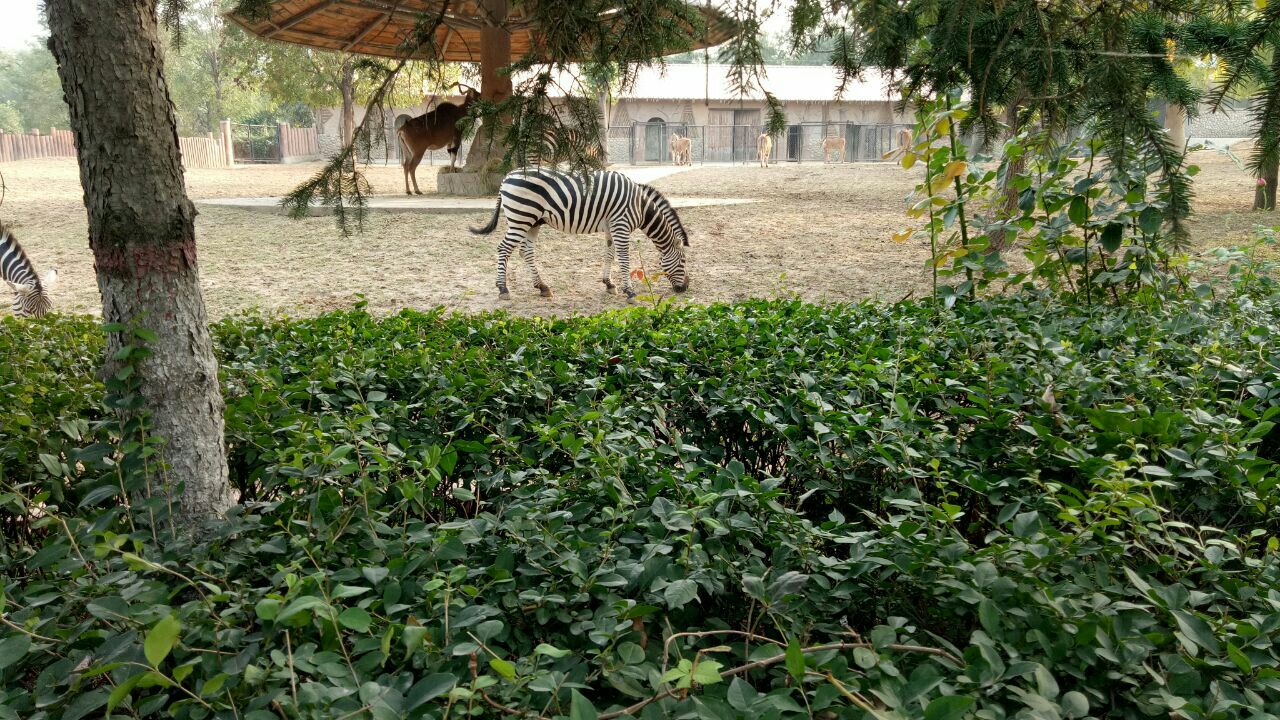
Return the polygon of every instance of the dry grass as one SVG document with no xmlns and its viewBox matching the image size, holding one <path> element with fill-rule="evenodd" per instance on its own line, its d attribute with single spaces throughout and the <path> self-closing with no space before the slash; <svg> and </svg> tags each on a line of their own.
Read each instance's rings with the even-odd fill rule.
<svg viewBox="0 0 1280 720">
<path fill-rule="evenodd" d="M 585 314 L 624 305 L 622 299 L 604 294 L 599 278 L 603 238 L 566 236 L 550 229 L 541 233 L 540 261 L 556 296 L 539 299 L 520 260 L 511 262 L 513 300 L 500 304 L 493 283 L 496 236 L 475 237 L 465 227 L 487 221 L 487 213 L 434 215 L 371 213 L 364 233 L 344 240 L 327 216 L 294 221 L 282 216 L 202 205 L 197 225 L 202 277 L 212 318 L 253 307 L 310 313 L 349 305 L 362 293 L 376 311 L 443 306 L 468 312 L 502 308 L 521 314 Z M 903 200 L 910 192 L 916 176 L 888 164 L 706 167 L 659 179 L 653 184 L 672 196 L 760 197 L 760 203 L 685 209 L 680 213 L 691 234 L 691 288 L 680 301 L 698 303 L 793 294 L 812 301 L 893 300 L 928 290 L 925 243 L 894 244 L 889 235 L 905 224 Z M 9 189 L 1 215 L 16 231 L 39 268 L 57 267 L 61 274 L 54 301 L 62 311 L 97 312 L 98 302 L 77 168 L 73 160 L 11 162 L 2 168 Z M 1202 152 L 1195 160 L 1204 170 L 1195 180 L 1197 217 L 1192 225 L 1199 245 L 1211 247 L 1246 241 L 1264 216 L 1249 212 L 1253 181 L 1222 155 Z M 242 167 L 227 171 L 195 170 L 187 173 L 188 189 L 193 198 L 283 194 L 316 170 L 316 165 Z M 402 186 L 399 167 L 374 166 L 369 176 L 377 193 L 398 194 Z M 434 188 L 434 170 L 423 167 L 418 181 L 425 192 Z M 645 239 L 642 256 L 648 267 L 656 267 L 656 253 Z"/>
</svg>

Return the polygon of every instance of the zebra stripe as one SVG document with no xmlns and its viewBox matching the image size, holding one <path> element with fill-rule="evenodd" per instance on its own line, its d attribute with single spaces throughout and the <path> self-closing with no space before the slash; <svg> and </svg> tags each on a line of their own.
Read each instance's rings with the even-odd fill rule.
<svg viewBox="0 0 1280 720">
<path fill-rule="evenodd" d="M 554 166 L 577 159 L 591 165 L 600 166 L 602 155 L 600 141 L 591 138 L 583 131 L 576 128 L 559 126 L 545 128 L 539 146 L 524 161 L 525 166 L 538 166 L 547 165 Z"/>
<path fill-rule="evenodd" d="M 482 228 L 471 228 L 474 234 L 488 235 L 497 227 L 499 216 L 505 215 L 508 229 L 498 248 L 497 285 L 501 299 L 509 297 L 506 280 L 507 261 L 518 246 L 542 295 L 551 296 L 551 290 L 543 280 L 535 260 L 535 244 L 538 231 L 543 224 L 569 234 L 607 233 L 602 281 L 610 293 L 616 292 L 611 273 L 615 251 L 623 274 L 622 287 L 628 298 L 634 298 L 630 274 L 630 235 L 639 228 L 653 241 L 660 253 L 660 265 L 676 292 L 683 292 L 689 284 L 683 247 L 688 245 L 688 236 L 674 209 L 662 194 L 648 185 L 639 184 L 616 172 L 596 172 L 586 182 L 579 177 L 544 169 L 521 169 L 508 174 L 500 186 L 498 203 L 489 224 Z"/>
<path fill-rule="evenodd" d="M 34 267 L 16 238 L 8 229 L 0 224 L 0 280 L 7 282 L 14 292 L 13 315 L 20 317 L 43 315 L 51 310 L 52 305 L 44 285 L 36 272 Z M 57 274 L 51 271 L 50 278 Z"/>
</svg>

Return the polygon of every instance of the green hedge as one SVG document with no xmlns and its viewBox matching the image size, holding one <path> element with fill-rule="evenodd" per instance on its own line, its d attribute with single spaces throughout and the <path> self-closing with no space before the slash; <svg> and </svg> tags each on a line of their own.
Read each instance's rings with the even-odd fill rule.
<svg viewBox="0 0 1280 720">
<path fill-rule="evenodd" d="M 624 312 L 562 321 L 407 312 L 380 320 L 358 310 L 302 319 L 239 317 L 217 324 L 233 475 L 246 503 L 200 540 L 168 539 L 118 495 L 138 450 L 113 420 L 94 372 L 103 343 L 89 320 L 0 321 L 0 502 L 7 510 L 3 554 L 6 625 L 0 633 L 0 718 L 54 718 L 150 716 L 244 718 L 603 716 L 672 688 L 674 694 L 635 710 L 635 717 L 1118 718 L 1259 718 L 1280 716 L 1280 470 L 1280 296 L 1269 290 L 1212 299 L 1176 298 L 1159 307 L 1084 308 L 1028 295 L 940 311 L 923 304 L 824 306 L 782 301 Z"/>
</svg>

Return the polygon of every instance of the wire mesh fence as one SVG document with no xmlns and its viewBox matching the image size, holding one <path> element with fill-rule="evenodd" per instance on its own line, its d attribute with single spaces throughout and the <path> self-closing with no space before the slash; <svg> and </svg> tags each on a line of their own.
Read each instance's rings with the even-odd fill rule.
<svg viewBox="0 0 1280 720">
<path fill-rule="evenodd" d="M 717 163 L 748 164 L 759 161 L 759 139 L 765 128 L 760 124 L 736 125 L 696 125 L 648 122 L 608 128 L 608 149 L 610 162 L 624 164 L 669 164 L 673 162 L 672 147 L 673 136 L 689 139 L 689 161 L 696 164 Z M 802 123 L 789 125 L 782 133 L 772 137 L 770 162 L 857 162 L 882 161 L 886 154 L 909 142 L 912 126 L 908 124 Z"/>
<path fill-rule="evenodd" d="M 672 135 L 689 139 L 688 162 L 695 164 L 750 164 L 758 162 L 758 139 L 765 128 L 760 124 L 730 125 L 703 125 L 647 122 L 606 128 L 607 161 L 612 164 L 635 165 L 673 164 Z M 865 162 L 882 161 L 885 155 L 909 140 L 912 125 L 907 124 L 801 123 L 788 126 L 781 134 L 773 136 L 770 162 Z M 376 148 L 370 160 L 398 165 L 401 158 L 401 148 L 392 129 L 388 134 L 386 144 Z M 421 164 L 428 165 L 449 164 L 449 154 L 443 149 L 426 153 Z M 466 158 L 470 141 L 465 139 L 458 157 L 461 164 Z M 836 143 L 827 144 L 827 139 L 844 139 L 842 150 Z"/>
</svg>

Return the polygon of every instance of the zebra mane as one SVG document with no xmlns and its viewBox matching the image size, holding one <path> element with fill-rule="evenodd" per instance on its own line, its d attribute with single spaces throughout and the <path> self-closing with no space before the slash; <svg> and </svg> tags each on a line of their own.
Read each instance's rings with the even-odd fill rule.
<svg viewBox="0 0 1280 720">
<path fill-rule="evenodd" d="M 673 225 L 675 230 L 679 233 L 684 245 L 688 245 L 688 234 L 674 208 L 662 193 L 648 184 L 638 183 L 647 199 L 655 205 L 660 213 Z"/>
<path fill-rule="evenodd" d="M 42 284 L 33 264 L 16 238 L 3 223 L 0 223 L 0 279 L 17 284 L 31 285 L 35 291 L 39 292 L 43 290 Z"/>
</svg>

